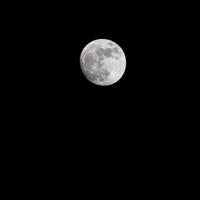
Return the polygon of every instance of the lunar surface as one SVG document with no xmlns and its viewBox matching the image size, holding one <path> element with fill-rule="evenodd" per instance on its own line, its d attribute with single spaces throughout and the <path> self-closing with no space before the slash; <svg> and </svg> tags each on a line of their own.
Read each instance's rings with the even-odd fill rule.
<svg viewBox="0 0 200 200">
<path fill-rule="evenodd" d="M 126 65 L 126 58 L 124 53 L 120 46 L 114 42 L 110 40 L 104 39 L 98 39 L 91 42 L 85 46 L 81 53 L 80 58 L 81 70 L 82 68 L 83 73 L 88 80 L 95 84 L 103 86 L 111 85 L 117 82 L 123 75 L 125 71 Z"/>
</svg>

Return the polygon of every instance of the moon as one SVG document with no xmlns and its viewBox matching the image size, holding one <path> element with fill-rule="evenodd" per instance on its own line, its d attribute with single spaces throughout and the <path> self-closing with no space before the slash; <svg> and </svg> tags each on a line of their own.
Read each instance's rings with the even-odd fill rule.
<svg viewBox="0 0 200 200">
<path fill-rule="evenodd" d="M 107 39 L 97 39 L 87 44 L 83 49 L 80 56 L 80 63 L 82 71 L 86 78 L 91 82 L 97 85 L 104 86 L 112 85 L 113 84 L 120 80 L 124 73 L 126 68 L 126 58 L 124 53 L 122 49 L 119 45 L 112 41 Z"/>
</svg>

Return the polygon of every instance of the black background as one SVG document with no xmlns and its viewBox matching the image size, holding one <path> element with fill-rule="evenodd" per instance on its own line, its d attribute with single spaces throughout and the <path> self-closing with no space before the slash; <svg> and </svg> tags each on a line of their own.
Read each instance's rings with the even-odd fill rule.
<svg viewBox="0 0 200 200">
<path fill-rule="evenodd" d="M 34 159 L 45 166 L 49 164 L 53 166 L 57 163 L 63 173 L 64 168 L 70 167 L 71 171 L 75 170 L 77 175 L 86 179 L 86 170 L 92 171 L 100 166 L 109 173 L 111 177 L 117 179 L 115 172 L 116 166 L 121 166 L 124 170 L 124 176 L 129 176 L 134 168 L 139 180 L 146 176 L 150 180 L 155 179 L 154 173 L 158 173 L 158 183 L 159 181 L 159 172 L 164 176 L 170 176 L 170 171 L 163 173 L 166 167 L 171 168 L 169 160 L 175 163 L 181 157 L 178 152 L 174 153 L 181 138 L 178 133 L 182 103 L 178 95 L 181 91 L 180 72 L 178 61 L 180 42 L 180 34 L 178 30 L 181 23 L 176 11 L 180 9 L 180 5 L 145 2 L 128 4 L 120 2 L 111 3 L 100 1 L 101 2 L 77 2 L 73 5 L 68 3 L 46 2 L 10 5 L 9 9 L 13 9 L 13 15 L 8 15 L 4 17 L 10 20 L 8 35 L 9 46 L 13 54 L 8 61 L 8 67 L 10 78 L 6 84 L 10 86 L 8 101 L 9 106 L 7 113 L 8 117 L 12 119 L 12 124 L 7 127 L 20 133 L 10 136 L 10 140 L 19 141 L 17 149 L 21 149 L 20 155 L 27 154 L 26 158 Z M 82 74 L 79 61 L 81 52 L 85 45 L 92 41 L 101 38 L 113 40 L 124 50 L 127 61 L 126 70 L 123 77 L 116 83 L 110 86 L 103 87 L 92 84 Z M 87 169 L 89 162 L 93 164 Z M 48 170 L 44 166 L 43 173 Z M 97 174 L 103 177 L 103 172 Z"/>
<path fill-rule="evenodd" d="M 100 119 L 105 122 L 111 120 L 116 126 L 115 121 L 127 123 L 136 119 L 140 119 L 146 122 L 151 121 L 153 116 L 160 120 L 159 116 L 168 110 L 177 86 L 174 83 L 176 76 L 176 62 L 174 59 L 177 53 L 175 41 L 177 37 L 175 27 L 177 23 L 173 23 L 167 10 L 164 5 L 160 5 L 159 10 L 157 4 L 136 4 L 130 5 L 132 9 L 128 9 L 127 5 L 123 5 L 116 3 L 110 5 L 102 3 L 92 6 L 91 3 L 78 4 L 79 6 L 64 4 L 49 3 L 30 5 L 22 8 L 24 12 L 20 13 L 21 18 L 17 18 L 15 30 L 17 42 L 16 49 L 19 61 L 17 71 L 20 75 L 18 81 L 22 83 L 19 88 L 20 94 L 27 94 L 28 101 L 41 112 L 48 113 L 49 111 L 62 118 L 67 117 L 66 121 L 74 116 L 79 124 L 78 117 L 90 120 Z M 98 38 L 103 38 L 112 40 L 121 46 L 126 55 L 127 61 L 127 67 L 124 75 L 120 81 L 113 85 L 106 87 L 95 86 L 85 79 L 80 69 L 79 58 L 82 50 L 87 43 Z"/>
<path fill-rule="evenodd" d="M 80 138 L 97 136 L 104 140 L 116 138 L 121 138 L 128 142 L 134 137 L 143 138 L 140 133 L 144 134 L 148 141 L 152 136 L 150 132 L 154 134 L 155 138 L 161 133 L 169 132 L 177 122 L 176 116 L 180 111 L 181 100 L 177 97 L 182 91 L 181 74 L 183 70 L 179 65 L 179 50 L 182 44 L 180 27 L 182 22 L 178 11 L 181 5 L 152 3 L 145 2 L 129 4 L 101 2 L 77 2 L 77 5 L 65 3 L 45 2 L 34 3 L 10 4 L 8 8 L 11 15 L 7 14 L 3 17 L 11 22 L 7 23 L 8 49 L 12 51 L 12 55 L 8 60 L 8 70 L 12 80 L 7 83 L 11 88 L 9 92 L 12 96 L 9 100 L 13 108 L 18 110 L 16 116 L 20 115 L 29 129 L 38 130 L 40 126 L 44 132 L 63 132 L 62 137 L 73 137 L 75 132 Z M 127 66 L 123 77 L 116 83 L 110 86 L 103 87 L 92 84 L 83 75 L 80 68 L 80 54 L 85 45 L 98 38 L 103 38 L 112 40 L 121 46 L 125 53 L 127 61 Z"/>
<path fill-rule="evenodd" d="M 101 2 L 93 4 L 89 2 L 79 3 L 75 5 L 65 3 L 45 2 L 39 3 L 17 5 L 21 9 L 15 9 L 14 15 L 9 16 L 11 31 L 8 31 L 14 55 L 10 60 L 16 64 L 10 70 L 15 78 L 11 85 L 15 109 L 20 109 L 20 114 L 29 128 L 36 130 L 40 127 L 45 132 L 63 132 L 62 137 L 73 137 L 75 133 L 81 138 L 99 137 L 103 140 L 117 138 L 129 142 L 135 137 L 142 138 L 141 132 L 147 140 L 158 136 L 162 133 L 169 132 L 176 122 L 176 116 L 179 111 L 180 101 L 177 97 L 181 91 L 179 79 L 180 73 L 177 56 L 179 56 L 178 45 L 180 49 L 180 33 L 178 29 L 181 23 L 177 14 L 177 5 L 170 5 L 154 3 L 144 3 L 122 4 L 116 2 L 111 4 Z M 110 86 L 103 87 L 92 84 L 83 75 L 80 68 L 80 54 L 85 45 L 98 38 L 103 38 L 112 40 L 121 46 L 125 53 L 127 61 L 127 66 L 123 77 L 116 83 Z"/>
</svg>

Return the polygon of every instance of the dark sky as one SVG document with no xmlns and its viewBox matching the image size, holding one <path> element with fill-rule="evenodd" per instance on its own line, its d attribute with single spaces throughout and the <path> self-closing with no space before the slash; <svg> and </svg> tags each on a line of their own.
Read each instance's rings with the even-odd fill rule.
<svg viewBox="0 0 200 200">
<path fill-rule="evenodd" d="M 188 76 L 182 76 L 183 67 L 180 63 L 179 51 L 185 41 L 179 28 L 182 21 L 182 15 L 176 14 L 182 7 L 168 2 L 136 1 L 105 1 L 67 1 L 63 3 L 59 1 L 40 1 L 12 2 L 8 1 L 8 10 L 2 7 L 6 14 L 2 14 L 4 23 L 6 20 L 6 28 L 1 31 L 6 33 L 6 37 L 1 37 L 7 44 L 3 52 L 9 52 L 6 61 L 5 67 L 7 74 L 2 73 L 1 98 L 7 100 L 1 104 L 2 126 L 1 136 L 6 136 L 7 140 L 1 139 L 2 158 L 7 158 L 2 164 L 10 173 L 5 173 L 8 184 L 4 184 L 7 189 L 10 185 L 17 189 L 17 194 L 26 195 L 25 191 L 30 195 L 44 192 L 45 196 L 54 192 L 58 195 L 69 196 L 71 190 L 73 195 L 92 195 L 92 191 L 97 196 L 111 191 L 111 195 L 118 194 L 122 191 L 123 198 L 130 190 L 133 197 L 140 196 L 160 196 L 159 192 L 165 195 L 175 191 L 180 195 L 183 190 L 177 190 L 180 181 L 184 184 L 187 176 L 183 176 L 188 169 L 182 173 L 188 157 L 192 155 L 188 150 L 187 138 L 192 134 L 190 124 L 188 126 L 189 131 L 185 130 L 186 103 L 182 100 L 187 100 L 186 87 L 181 80 L 185 80 Z M 81 71 L 79 61 L 81 52 L 85 45 L 92 41 L 100 38 L 110 39 L 119 44 L 125 53 L 127 61 L 126 71 L 120 81 L 110 86 L 102 87 L 93 84 L 86 80 Z M 6 91 L 2 96 L 2 88 Z"/>
<path fill-rule="evenodd" d="M 149 194 L 142 184 L 156 188 L 156 194 L 160 188 L 152 184 L 153 180 L 157 182 L 159 186 L 168 189 L 181 167 L 174 170 L 174 166 L 181 154 L 182 148 L 179 148 L 179 144 L 186 145 L 181 142 L 183 135 L 180 129 L 184 112 L 184 106 L 179 95 L 184 85 L 180 82 L 181 72 L 178 57 L 178 47 L 181 43 L 178 28 L 180 24 L 180 19 L 175 17 L 176 10 L 175 5 L 170 5 L 148 2 L 134 3 L 130 0 L 130 4 L 116 1 L 111 4 L 101 1 L 86 2 L 84 1 L 74 2 L 74 4 L 54 2 L 35 3 L 16 5 L 12 4 L 14 14 L 5 17 L 11 16 L 10 23 L 7 24 L 8 48 L 11 53 L 7 61 L 8 77 L 4 83 L 6 90 L 6 95 L 2 95 L 6 102 L 2 107 L 6 109 L 4 119 L 8 119 L 5 135 L 9 137 L 8 144 L 13 147 L 6 146 L 3 152 L 13 149 L 12 155 L 16 154 L 17 161 L 12 163 L 12 168 L 18 166 L 24 171 L 27 167 L 26 179 L 33 181 L 29 174 L 36 177 L 36 186 L 41 182 L 43 189 L 45 184 L 41 180 L 45 173 L 50 184 L 53 182 L 62 184 L 62 188 L 67 189 L 66 182 L 77 190 L 73 194 L 81 193 L 76 188 L 76 184 L 80 184 L 81 189 L 88 180 L 96 188 L 95 182 L 102 179 L 100 190 L 108 183 L 108 190 L 110 190 L 111 180 L 120 185 L 126 183 L 131 190 L 135 188 L 128 182 L 134 182 L 141 190 L 140 197 L 142 193 Z M 125 53 L 127 61 L 126 71 L 120 81 L 110 86 L 102 87 L 93 84 L 86 80 L 80 69 L 80 54 L 85 45 L 92 41 L 101 38 L 109 39 L 119 44 Z M 166 183 L 167 177 L 171 181 L 167 187 L 163 187 L 162 180 Z M 63 180 L 53 181 L 53 174 Z M 120 176 L 129 180 L 120 182 Z M 20 156 L 25 164 L 20 164 Z M 7 156 L 8 160 L 12 160 L 11 156 Z M 88 179 L 90 173 L 93 179 Z M 92 187 L 88 187 L 90 194 Z M 19 154 L 17 149 L 22 149 Z M 70 175 L 73 181 L 69 180 Z M 30 159 L 30 164 L 26 161 Z"/>
<path fill-rule="evenodd" d="M 16 34 L 13 41 L 21 48 L 14 49 L 21 55 L 16 58 L 19 63 L 21 63 L 19 68 L 15 69 L 18 74 L 17 86 L 12 86 L 17 88 L 19 99 L 23 96 L 22 104 L 26 105 L 38 118 L 41 118 L 48 123 L 52 121 L 59 123 L 66 122 L 66 126 L 74 128 L 74 131 L 80 127 L 85 131 L 91 132 L 99 128 L 103 134 L 109 132 L 111 135 L 118 131 L 125 133 L 129 133 L 137 131 L 149 130 L 154 127 L 157 131 L 159 126 L 165 127 L 166 120 L 163 120 L 171 111 L 178 85 L 174 86 L 176 75 L 174 59 L 175 55 L 176 44 L 172 46 L 172 41 L 179 37 L 176 34 L 176 22 L 172 23 L 170 16 L 175 12 L 172 9 L 170 15 L 167 14 L 167 8 L 163 5 L 153 5 L 152 3 L 122 4 L 115 3 L 110 5 L 101 1 L 93 4 L 84 2 L 84 5 L 79 2 L 78 5 L 60 4 L 52 3 L 28 6 L 19 13 L 19 18 L 13 19 L 14 29 Z M 80 69 L 79 58 L 83 47 L 91 41 L 99 38 L 103 38 L 112 40 L 121 46 L 125 53 L 127 60 L 127 65 L 125 73 L 121 80 L 115 84 L 107 87 L 96 86 L 85 79 Z"/>
<path fill-rule="evenodd" d="M 130 111 L 134 107 L 134 103 L 150 102 L 154 104 L 159 99 L 165 94 L 168 79 L 166 75 L 170 69 L 168 60 L 170 52 L 167 51 L 169 43 L 169 33 L 168 33 L 165 15 L 161 15 L 163 11 L 157 9 L 152 5 L 132 5 L 133 9 L 127 9 L 127 6 L 119 5 L 104 5 L 103 3 L 99 5 L 95 4 L 94 6 L 85 4 L 82 9 L 77 9 L 73 6 L 58 6 L 54 8 L 43 10 L 41 12 L 41 18 L 38 18 L 39 29 L 36 28 L 36 41 L 37 46 L 36 59 L 40 58 L 37 70 L 41 70 L 39 79 L 45 87 L 49 87 L 49 93 L 55 92 L 56 95 L 60 95 L 72 104 L 85 101 L 87 106 L 96 105 L 109 108 L 109 104 L 122 108 L 128 106 Z M 122 79 L 117 83 L 108 87 L 101 87 L 93 85 L 85 79 L 80 70 L 79 59 L 82 48 L 91 41 L 100 38 L 111 39 L 121 46 L 125 53 L 127 58 L 127 66 L 126 71 Z"/>
</svg>

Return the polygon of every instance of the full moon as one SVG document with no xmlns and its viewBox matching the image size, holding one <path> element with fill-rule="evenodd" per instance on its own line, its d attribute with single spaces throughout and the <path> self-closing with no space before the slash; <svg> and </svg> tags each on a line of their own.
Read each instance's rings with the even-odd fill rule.
<svg viewBox="0 0 200 200">
<path fill-rule="evenodd" d="M 123 75 L 125 71 L 126 65 L 126 58 L 124 53 L 120 46 L 114 42 L 110 40 L 106 39 L 98 39 L 91 42 L 84 47 L 81 53 L 80 58 L 80 63 L 82 71 L 86 78 L 93 83 L 97 85 L 104 86 L 111 85 L 115 83 L 120 80 Z"/>
</svg>

